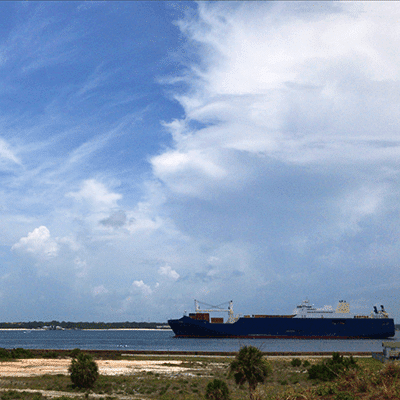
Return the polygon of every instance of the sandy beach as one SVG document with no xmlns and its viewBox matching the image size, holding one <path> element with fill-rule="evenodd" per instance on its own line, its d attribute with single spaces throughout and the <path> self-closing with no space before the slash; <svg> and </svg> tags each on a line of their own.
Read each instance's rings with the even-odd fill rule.
<svg viewBox="0 0 400 400">
<path fill-rule="evenodd" d="M 96 360 L 101 375 L 131 375 L 140 372 L 146 371 L 151 371 L 155 373 L 166 374 L 183 372 L 188 369 L 180 367 L 181 361 L 170 360 L 166 361 L 158 360 L 153 361 L 125 360 Z M 68 375 L 68 368 L 71 362 L 69 359 L 25 359 L 21 360 L 6 362 L 0 362 L 0 377 L 15 376 L 21 377 L 42 375 L 49 374 L 53 375 L 60 374 Z"/>
</svg>

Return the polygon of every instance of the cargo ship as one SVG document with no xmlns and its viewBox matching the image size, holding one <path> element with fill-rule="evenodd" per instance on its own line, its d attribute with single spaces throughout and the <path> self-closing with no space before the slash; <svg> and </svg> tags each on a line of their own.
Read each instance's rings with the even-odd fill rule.
<svg viewBox="0 0 400 400">
<path fill-rule="evenodd" d="M 219 338 L 302 339 L 379 339 L 391 337 L 395 335 L 394 319 L 390 318 L 383 305 L 378 309 L 375 305 L 370 315 L 361 315 L 350 313 L 350 304 L 342 299 L 335 310 L 330 305 L 322 308 L 315 308 L 307 299 L 298 305 L 291 315 L 253 315 L 235 316 L 233 312 L 233 301 L 228 302 L 229 306 L 225 309 L 218 306 L 211 306 L 207 309 L 201 309 L 197 300 L 195 300 L 195 312 L 178 319 L 169 319 L 168 323 L 177 338 Z M 228 312 L 228 317 L 226 321 L 220 317 L 210 317 L 210 312 Z"/>
</svg>

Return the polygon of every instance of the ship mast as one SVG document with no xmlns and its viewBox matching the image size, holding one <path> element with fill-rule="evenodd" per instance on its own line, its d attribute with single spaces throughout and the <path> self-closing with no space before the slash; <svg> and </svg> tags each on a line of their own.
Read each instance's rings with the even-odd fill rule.
<svg viewBox="0 0 400 400">
<path fill-rule="evenodd" d="M 228 318 L 227 323 L 232 323 L 236 322 L 239 317 L 239 315 L 234 316 L 233 307 L 233 301 L 226 302 L 216 306 L 201 302 L 195 299 L 194 301 L 195 305 L 195 312 L 197 313 L 212 312 L 227 312 L 228 314 Z M 201 309 L 199 303 L 209 307 L 209 308 L 205 309 Z M 229 303 L 228 308 L 222 308 L 221 306 L 225 305 Z"/>
</svg>

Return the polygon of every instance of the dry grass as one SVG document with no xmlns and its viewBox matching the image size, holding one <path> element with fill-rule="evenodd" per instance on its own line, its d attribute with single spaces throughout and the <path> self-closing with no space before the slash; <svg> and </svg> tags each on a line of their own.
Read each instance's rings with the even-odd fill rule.
<svg viewBox="0 0 400 400">
<path fill-rule="evenodd" d="M 101 375 L 88 397 L 121 400 L 134 399 L 187 400 L 203 399 L 207 384 L 214 378 L 224 380 L 228 385 L 232 400 L 248 399 L 247 387 L 238 388 L 228 376 L 228 368 L 232 358 L 226 357 L 158 357 L 143 356 L 120 361 L 132 364 L 127 373 L 115 375 Z M 255 396 L 261 400 L 321 400 L 325 399 L 340 400 L 382 400 L 400 399 L 400 365 L 396 363 L 383 365 L 378 361 L 371 358 L 362 358 L 356 359 L 360 369 L 348 371 L 332 382 L 316 382 L 308 379 L 307 369 L 304 365 L 304 358 L 300 366 L 291 365 L 292 358 L 267 358 L 272 367 L 273 372 L 264 385 L 259 385 Z M 29 376 L 5 376 L 0 373 L 0 400 L 37 400 L 47 398 L 64 398 L 85 397 L 85 392 L 72 387 L 69 376 L 63 373 Z M 96 361 L 105 365 L 120 367 L 113 360 Z M 306 361 L 313 364 L 321 360 L 315 357 Z M 143 363 L 141 368 L 131 367 L 136 364 Z"/>
</svg>

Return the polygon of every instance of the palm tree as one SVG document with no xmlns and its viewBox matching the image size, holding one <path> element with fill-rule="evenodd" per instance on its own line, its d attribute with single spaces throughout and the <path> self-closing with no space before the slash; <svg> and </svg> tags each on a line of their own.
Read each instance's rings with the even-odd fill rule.
<svg viewBox="0 0 400 400">
<path fill-rule="evenodd" d="M 258 348 L 251 346 L 243 346 L 231 364 L 229 370 L 229 375 L 234 377 L 236 384 L 241 385 L 248 383 L 250 399 L 252 400 L 258 383 L 264 383 L 267 377 L 271 372 L 272 370 L 270 366 L 263 358 L 262 352 Z"/>
</svg>

